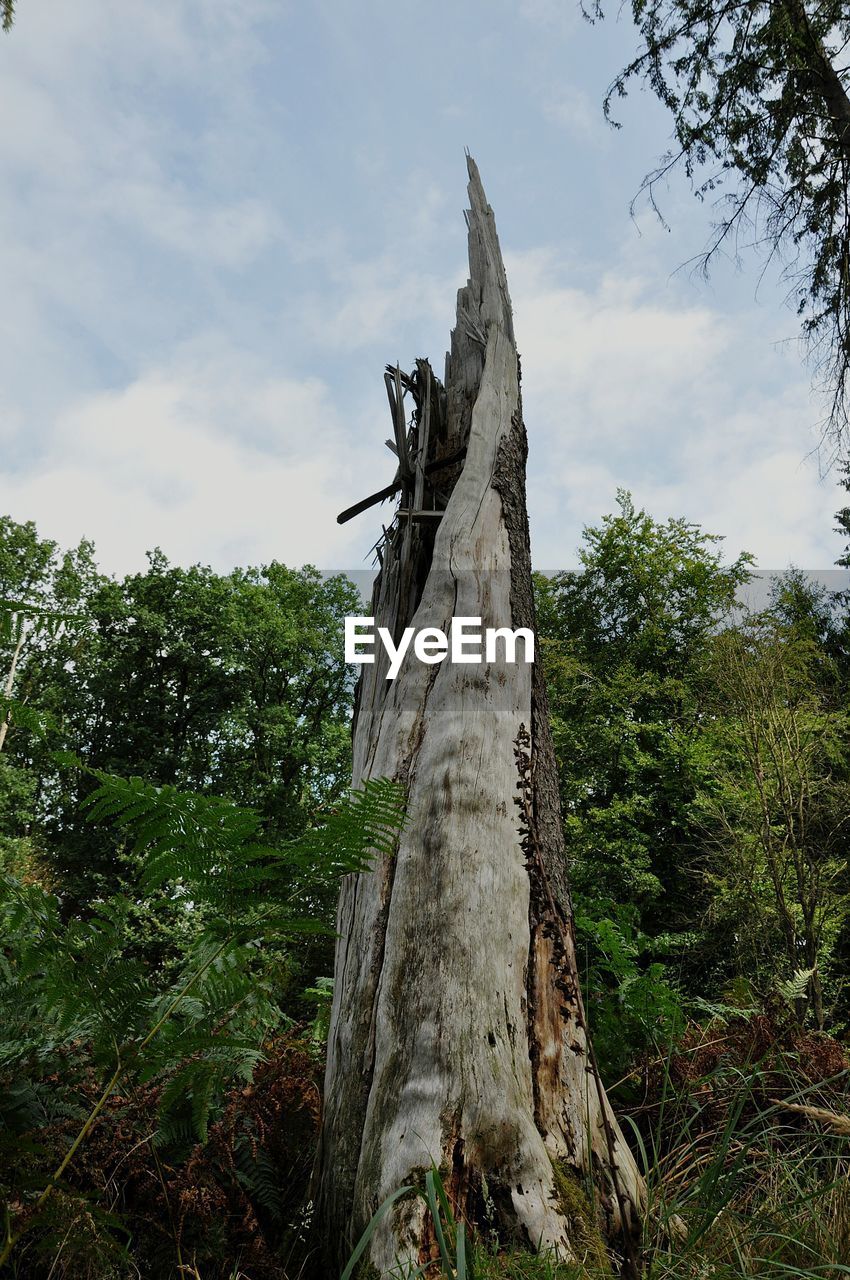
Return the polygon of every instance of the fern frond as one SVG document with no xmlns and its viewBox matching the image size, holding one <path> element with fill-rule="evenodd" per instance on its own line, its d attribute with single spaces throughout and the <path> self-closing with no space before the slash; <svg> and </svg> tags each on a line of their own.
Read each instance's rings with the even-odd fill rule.
<svg viewBox="0 0 850 1280">
<path fill-rule="evenodd" d="M 38 605 L 33 602 L 5 597 L 0 597 L 0 641 L 7 643 L 16 643 L 20 637 L 25 622 L 29 622 L 31 630 L 46 633 L 52 637 L 56 636 L 63 625 L 69 622 L 85 620 L 85 615 L 76 612 L 52 608 Z M 11 12 L 8 7 L 2 12 Z M 5 17 L 2 25 L 6 27 Z"/>
<path fill-rule="evenodd" d="M 97 772 L 98 786 L 86 801 L 90 821 L 109 821 L 123 831 L 143 861 L 142 888 L 147 892 L 168 884 L 180 884 L 194 901 L 202 900 L 220 908 L 248 897 L 275 896 L 276 891 L 291 899 L 294 883 L 306 892 L 328 889 L 343 875 L 368 869 L 375 855 L 393 856 L 405 816 L 404 788 L 386 779 L 369 780 L 359 789 L 353 791 L 315 825 L 295 839 L 275 849 L 259 842 L 260 815 L 220 798 L 182 792 L 170 786 L 157 787 L 139 778 L 123 779 Z M 308 927 L 300 921 L 299 933 Z"/>
<path fill-rule="evenodd" d="M 808 969 L 796 970 L 791 978 L 785 981 L 778 980 L 776 986 L 780 994 L 790 1005 L 807 997 L 810 982 L 817 969 L 817 965 Z"/>
<path fill-rule="evenodd" d="M 169 1080 L 160 1098 L 156 1144 L 162 1147 L 174 1145 L 188 1137 L 205 1143 L 207 1139 L 209 1117 L 218 1075 L 215 1063 L 203 1059 L 189 1062 Z"/>
<path fill-rule="evenodd" d="M 387 779 L 369 779 L 359 789 L 353 790 L 313 827 L 293 842 L 293 860 L 332 877 L 368 870 L 375 854 L 390 857 L 395 855 L 398 838 L 406 820 L 405 791 L 399 784 Z"/>
<path fill-rule="evenodd" d="M 257 837 L 260 821 L 258 815 L 223 799 L 179 791 L 171 786 L 158 787 L 139 778 L 124 779 L 96 772 L 99 785 L 85 801 L 91 821 L 109 821 L 125 833 L 136 852 L 143 856 L 142 889 L 147 892 L 171 882 L 182 881 L 193 889 L 214 897 L 222 882 L 237 870 L 239 857 Z"/>
<path fill-rule="evenodd" d="M 270 1154 L 260 1145 L 246 1136 L 241 1136 L 234 1145 L 234 1162 L 237 1179 L 251 1200 L 260 1205 L 277 1222 L 281 1222 L 281 1179 L 280 1170 Z"/>
</svg>

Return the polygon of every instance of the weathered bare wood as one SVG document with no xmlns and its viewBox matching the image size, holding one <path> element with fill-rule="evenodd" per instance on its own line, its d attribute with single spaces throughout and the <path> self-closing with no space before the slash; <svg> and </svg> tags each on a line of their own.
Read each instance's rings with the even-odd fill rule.
<svg viewBox="0 0 850 1280">
<path fill-rule="evenodd" d="M 420 437 L 415 470 L 416 475 L 413 507 L 420 510 L 423 505 L 425 477 L 425 461 L 428 451 L 430 424 L 431 382 L 429 377 L 426 387 L 424 408 L 420 428 Z"/>
<path fill-rule="evenodd" d="M 337 516 L 337 523 L 344 524 L 371 507 L 396 495 L 402 489 L 402 482 L 398 481 L 391 484 L 347 508 Z"/>
<path fill-rule="evenodd" d="M 428 463 L 425 468 L 425 475 L 429 476 L 464 461 L 466 454 L 466 446 L 462 446 L 453 452 L 441 458 Z"/>
<path fill-rule="evenodd" d="M 443 518 L 444 512 L 439 510 L 420 509 L 400 507 L 398 513 L 399 517 L 405 519 L 409 519 L 415 522 L 424 523 L 431 521 L 439 521 Z"/>
<path fill-rule="evenodd" d="M 359 514 L 380 502 L 388 500 L 400 492 L 403 486 L 402 481 L 398 480 L 346 509 L 337 516 L 337 523 L 341 524 L 347 522 Z M 426 477 L 430 476 L 457 464 L 465 459 L 466 451 L 465 447 L 455 451 L 449 456 L 431 462 L 424 467 L 424 473 Z"/>
<path fill-rule="evenodd" d="M 402 1184 L 419 1181 L 432 1162 L 441 1168 L 457 1213 L 509 1244 L 574 1258 L 586 1242 L 563 1180 L 592 1175 L 600 1230 L 616 1250 L 642 1213 L 644 1193 L 637 1169 L 593 1069 L 578 983 L 555 761 L 542 672 L 525 664 L 424 665 L 408 654 L 395 681 L 386 680 L 387 656 L 379 651 L 358 685 L 353 746 L 353 779 L 394 776 L 407 787 L 409 819 L 395 856 L 346 881 L 341 892 L 322 1135 L 315 1179 L 315 1216 L 331 1267 L 339 1265 L 380 1203 Z M 439 429 L 429 431 L 424 471 L 439 463 L 448 504 L 438 520 L 407 521 L 389 532 L 370 612 L 397 637 L 403 626 L 450 628 L 452 616 L 480 617 L 484 627 L 535 626 L 525 489 L 526 442 L 510 301 L 493 216 L 470 158 L 469 281 L 460 291 L 444 389 L 438 387 Z M 428 1260 L 433 1228 L 420 1202 L 406 1198 L 384 1217 L 369 1246 L 369 1264 L 384 1278 L 396 1264 Z M 406 385 L 416 401 L 414 420 L 422 438 L 432 371 L 422 360 Z"/>
<path fill-rule="evenodd" d="M 403 391 L 401 383 L 400 371 L 398 367 L 385 373 L 385 383 L 395 432 L 396 452 L 398 456 L 403 480 L 412 479 L 412 472 L 408 451 L 406 426 L 404 417 L 403 398 Z"/>
</svg>

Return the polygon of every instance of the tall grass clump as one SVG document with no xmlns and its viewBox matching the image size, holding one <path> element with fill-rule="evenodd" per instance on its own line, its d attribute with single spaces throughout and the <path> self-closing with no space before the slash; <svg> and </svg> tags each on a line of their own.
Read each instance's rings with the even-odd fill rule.
<svg viewBox="0 0 850 1280">
<path fill-rule="evenodd" d="M 850 1275 L 850 1134 L 848 1062 L 842 1047 L 828 1036 L 804 1032 L 793 1022 L 760 1015 L 690 1029 L 679 1048 L 647 1069 L 644 1096 L 628 1117 L 646 1172 L 650 1204 L 644 1228 L 644 1263 L 647 1280 L 780 1280 L 781 1276 L 825 1280 Z"/>
</svg>

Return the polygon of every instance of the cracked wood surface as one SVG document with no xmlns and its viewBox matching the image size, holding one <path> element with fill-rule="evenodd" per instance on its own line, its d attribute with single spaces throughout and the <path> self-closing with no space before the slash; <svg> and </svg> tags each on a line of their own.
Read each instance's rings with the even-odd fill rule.
<svg viewBox="0 0 850 1280">
<path fill-rule="evenodd" d="M 522 663 L 424 665 L 408 654 L 395 681 L 387 681 L 383 649 L 362 671 L 355 712 L 353 778 L 396 777 L 407 786 L 409 819 L 395 855 L 366 874 L 347 878 L 341 892 L 322 1135 L 314 1185 L 316 1223 L 331 1265 L 343 1263 L 369 1218 L 387 1196 L 434 1164 L 442 1169 L 457 1212 L 515 1245 L 556 1250 L 565 1260 L 575 1255 L 576 1225 L 558 1195 L 553 1163 L 593 1172 L 604 1231 L 616 1249 L 623 1208 L 633 1227 L 642 1209 L 644 1192 L 633 1158 L 590 1072 L 577 981 L 555 763 L 541 670 Z M 405 526 L 386 544 L 371 606 L 377 622 L 398 634 L 404 626 L 449 628 L 453 616 L 481 617 L 483 628 L 535 625 L 525 494 L 526 443 L 510 299 L 495 226 L 474 162 L 469 159 L 469 282 L 460 292 L 443 390 L 424 361 L 418 361 L 419 482 L 425 465 L 461 450 L 442 520 Z M 433 1242 L 421 1202 L 407 1197 L 385 1216 L 367 1255 L 381 1276 L 398 1261 L 426 1261 Z M 539 858 L 535 864 L 516 804 L 519 782 Z M 519 776 L 515 745 L 523 725 L 530 734 L 525 780 Z"/>
</svg>

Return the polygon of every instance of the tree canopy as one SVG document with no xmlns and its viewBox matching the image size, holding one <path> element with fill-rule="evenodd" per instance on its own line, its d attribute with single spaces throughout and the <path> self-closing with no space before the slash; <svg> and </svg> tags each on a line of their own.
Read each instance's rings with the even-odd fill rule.
<svg viewBox="0 0 850 1280">
<path fill-rule="evenodd" d="M 810 970 L 808 1012 L 818 1025 L 843 1022 L 847 999 L 838 975 L 846 963 L 850 915 L 846 893 L 847 862 L 842 843 L 850 759 L 847 713 L 847 623 L 837 603 L 798 572 L 789 572 L 776 582 L 767 609 L 751 615 L 742 605 L 740 589 L 751 574 L 751 558 L 745 554 L 724 565 L 719 539 L 685 520 L 656 521 L 621 491 L 617 511 L 585 530 L 579 571 L 537 581 L 539 617 L 580 947 L 598 1051 L 609 1072 L 619 1073 L 628 1063 L 627 1043 L 656 1042 L 673 1033 L 683 1007 L 706 1001 L 770 999 L 799 972 Z"/>
<path fill-rule="evenodd" d="M 92 785 L 89 775 L 64 765 L 57 753 L 73 753 L 86 768 L 224 796 L 259 812 L 267 840 L 287 838 L 302 830 L 316 806 L 333 799 L 348 782 L 350 753 L 348 728 L 354 679 L 342 660 L 340 640 L 344 615 L 360 611 L 359 593 L 348 581 L 274 563 L 221 575 L 203 566 L 175 568 L 160 551 L 150 553 L 148 570 L 115 580 L 98 573 L 89 543 L 64 556 L 30 524 L 0 523 L 0 598 L 22 600 L 23 607 L 72 610 L 70 621 L 56 635 L 32 635 L 19 658 L 10 731 L 3 751 L 0 782 L 19 798 L 3 820 L 8 837 L 26 835 L 62 878 L 68 908 L 99 895 L 119 872 L 116 841 L 110 831 L 92 832 L 79 807 Z M 25 710 L 39 714 L 44 732 L 34 734 L 15 722 Z M 14 645 L 0 640 L 0 661 L 8 671 Z"/>
<path fill-rule="evenodd" d="M 630 0 L 641 43 L 634 57 L 615 79 L 606 97 L 606 112 L 613 121 L 614 101 L 625 95 L 633 82 L 644 82 L 673 115 L 675 145 L 646 177 L 642 187 L 656 208 L 656 186 L 674 169 L 682 165 L 700 198 L 719 195 L 714 232 L 701 259 L 704 269 L 721 248 L 738 252 L 743 234 L 781 263 L 819 379 L 832 398 L 829 422 L 833 443 L 842 441 L 848 422 L 847 387 L 850 364 L 850 208 L 847 191 L 850 168 L 850 104 L 845 53 L 850 34 L 850 15 L 841 0 L 655 0 Z M 602 1 L 596 0 L 588 16 L 602 17 Z"/>
</svg>

